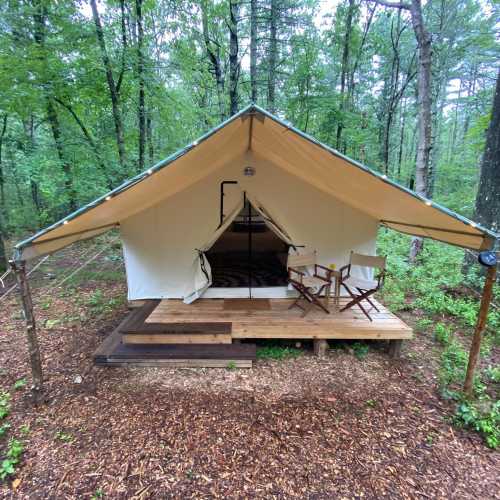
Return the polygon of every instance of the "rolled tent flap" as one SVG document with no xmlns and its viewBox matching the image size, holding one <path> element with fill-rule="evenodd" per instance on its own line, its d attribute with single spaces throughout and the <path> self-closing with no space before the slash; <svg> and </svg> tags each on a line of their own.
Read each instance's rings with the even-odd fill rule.
<svg viewBox="0 0 500 500">
<path fill-rule="evenodd" d="M 269 212 L 260 202 L 247 192 L 246 196 L 249 201 L 254 208 L 262 217 L 267 227 L 272 231 L 283 241 L 295 249 L 295 246 L 291 238 L 284 228 L 277 222 L 275 217 L 270 214 Z"/>
<path fill-rule="evenodd" d="M 194 249 L 195 255 L 192 267 L 191 275 L 184 294 L 183 302 L 189 304 L 201 297 L 212 284 L 212 277 L 211 268 L 205 253 L 210 249 L 238 215 L 241 211 L 243 207 L 243 198 L 241 198 L 237 205 L 226 217 L 223 222 L 215 231 L 207 242 L 200 249 Z"/>
</svg>

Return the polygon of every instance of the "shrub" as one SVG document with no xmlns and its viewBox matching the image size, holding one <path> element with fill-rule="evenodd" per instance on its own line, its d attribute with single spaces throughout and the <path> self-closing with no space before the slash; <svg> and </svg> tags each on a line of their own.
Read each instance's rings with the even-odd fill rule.
<svg viewBox="0 0 500 500">
<path fill-rule="evenodd" d="M 500 445 L 500 400 L 492 404 L 489 398 L 484 398 L 477 403 L 466 401 L 461 402 L 457 407 L 454 418 L 454 422 L 458 425 L 468 427 L 473 429 L 480 433 L 489 447 L 495 449 Z"/>
</svg>

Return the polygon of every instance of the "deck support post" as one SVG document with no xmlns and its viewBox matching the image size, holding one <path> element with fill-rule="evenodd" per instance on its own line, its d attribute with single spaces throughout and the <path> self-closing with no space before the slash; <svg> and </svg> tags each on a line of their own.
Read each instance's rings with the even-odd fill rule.
<svg viewBox="0 0 500 500">
<path fill-rule="evenodd" d="M 313 341 L 313 345 L 314 355 L 320 357 L 321 357 L 325 356 L 328 349 L 329 348 L 327 340 L 321 339 L 314 339 Z"/>
<path fill-rule="evenodd" d="M 10 261 L 11 267 L 15 273 L 23 308 L 23 311 L 26 324 L 26 335 L 32 375 L 32 385 L 31 389 L 32 393 L 33 403 L 38 404 L 43 400 L 43 378 L 41 358 L 38 341 L 36 333 L 36 324 L 33 310 L 33 306 L 30 288 L 26 273 L 26 268 L 25 261 Z"/>
<path fill-rule="evenodd" d="M 474 374 L 479 358 L 482 335 L 486 324 L 488 312 L 493 293 L 493 288 L 496 278 L 496 265 L 487 268 L 487 272 L 482 295 L 480 308 L 472 341 L 470 350 L 469 357 L 463 390 L 468 397 L 471 397 L 473 392 L 473 382 Z"/>
<path fill-rule="evenodd" d="M 394 359 L 396 359 L 400 357 L 402 348 L 403 340 L 401 339 L 394 339 L 389 341 L 388 352 L 390 357 Z"/>
</svg>

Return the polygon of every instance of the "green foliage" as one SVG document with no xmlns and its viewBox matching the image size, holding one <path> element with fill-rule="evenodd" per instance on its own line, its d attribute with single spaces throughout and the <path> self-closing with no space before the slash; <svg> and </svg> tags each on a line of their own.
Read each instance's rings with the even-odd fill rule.
<svg viewBox="0 0 500 500">
<path fill-rule="evenodd" d="M 360 342 L 353 342 L 352 347 L 354 354 L 357 359 L 362 360 L 368 355 L 369 351 L 369 347 L 366 343 Z"/>
<path fill-rule="evenodd" d="M 11 439 L 8 444 L 7 451 L 6 449 L 5 457 L 0 464 L 0 481 L 2 481 L 9 477 L 14 475 L 16 471 L 16 466 L 19 462 L 21 457 L 24 450 L 24 446 L 22 442 L 16 439 Z"/>
<path fill-rule="evenodd" d="M 16 381 L 13 386 L 14 390 L 20 390 L 24 388 L 27 384 L 27 382 L 25 378 L 21 378 Z"/>
<path fill-rule="evenodd" d="M 8 422 L 6 422 L 0 425 L 0 438 L 1 438 L 6 435 L 11 426 Z"/>
<path fill-rule="evenodd" d="M 437 342 L 445 346 L 449 344 L 452 333 L 450 327 L 440 322 L 435 325 L 434 331 L 434 335 Z"/>
<path fill-rule="evenodd" d="M 447 345 L 441 354 L 439 378 L 442 389 L 458 383 L 463 383 L 468 359 L 468 354 L 459 342 L 454 339 L 452 339 Z"/>
<path fill-rule="evenodd" d="M 495 449 L 499 447 L 500 443 L 500 400 L 493 403 L 488 398 L 485 398 L 475 403 L 468 401 L 461 402 L 457 407 L 454 420 L 458 425 L 462 425 L 473 429 L 480 433 L 489 447 Z"/>
<path fill-rule="evenodd" d="M 8 416 L 10 412 L 10 394 L 6 392 L 0 392 L 0 420 L 2 420 Z"/>
<path fill-rule="evenodd" d="M 58 431 L 55 433 L 55 437 L 56 439 L 65 443 L 71 443 L 75 440 L 74 436 L 68 433 L 66 433 L 62 431 Z"/>
<path fill-rule="evenodd" d="M 485 378 L 489 381 L 495 382 L 496 383 L 500 383 L 500 365 L 496 364 L 498 365 L 492 366 L 488 366 L 484 371 Z"/>
<path fill-rule="evenodd" d="M 268 346 L 258 346 L 257 349 L 256 355 L 258 359 L 267 359 L 282 360 L 290 358 L 295 358 L 299 357 L 303 352 L 299 349 L 293 348 L 285 346 L 275 345 L 270 345 Z"/>
<path fill-rule="evenodd" d="M 417 320 L 415 324 L 415 328 L 418 332 L 423 333 L 427 333 L 431 328 L 434 323 L 432 319 L 426 318 L 421 318 Z"/>
<path fill-rule="evenodd" d="M 230 361 L 227 365 L 227 369 L 230 370 L 235 370 L 236 368 L 236 363 L 234 361 Z"/>
</svg>

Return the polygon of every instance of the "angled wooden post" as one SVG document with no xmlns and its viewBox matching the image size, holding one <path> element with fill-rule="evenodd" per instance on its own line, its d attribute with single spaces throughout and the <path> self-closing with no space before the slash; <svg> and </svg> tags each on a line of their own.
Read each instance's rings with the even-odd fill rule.
<svg viewBox="0 0 500 500">
<path fill-rule="evenodd" d="M 41 359 L 36 331 L 36 326 L 30 289 L 26 273 L 25 261 L 10 261 L 11 266 L 16 276 L 23 308 L 24 315 L 26 323 L 26 333 L 32 376 L 32 391 L 33 401 L 36 405 L 42 401 L 43 377 Z"/>
<path fill-rule="evenodd" d="M 487 272 L 482 295 L 480 308 L 473 337 L 471 344 L 467 369 L 463 390 L 468 397 L 472 396 L 473 388 L 473 382 L 474 374 L 479 357 L 482 335 L 486 324 L 488 312 L 492 297 L 494 284 L 496 279 L 496 265 L 487 268 Z"/>
</svg>

